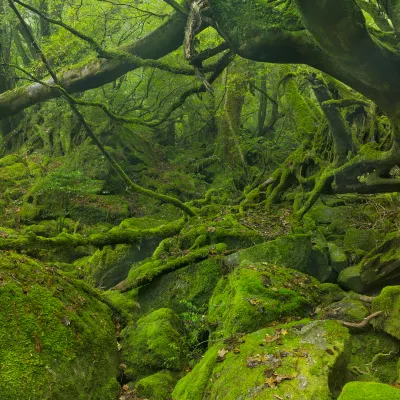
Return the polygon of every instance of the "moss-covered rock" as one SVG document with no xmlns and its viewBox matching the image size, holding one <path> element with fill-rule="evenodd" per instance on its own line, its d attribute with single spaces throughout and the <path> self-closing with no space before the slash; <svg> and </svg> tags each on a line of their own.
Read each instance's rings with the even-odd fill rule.
<svg viewBox="0 0 400 400">
<path fill-rule="evenodd" d="M 93 292 L 84 284 L 65 277 L 57 272 L 54 267 L 47 267 L 27 257 L 10 252 L 0 252 L 0 396 L 5 399 L 86 399 L 89 393 L 92 399 L 114 399 L 118 393 L 119 385 L 116 380 L 117 370 L 117 345 L 114 326 L 107 306 L 98 300 L 99 296 Z"/>
<path fill-rule="evenodd" d="M 332 242 L 328 242 L 329 254 L 330 260 L 330 264 L 335 271 L 339 273 L 343 270 L 349 266 L 348 263 L 348 259 L 346 254 L 336 243 Z"/>
<path fill-rule="evenodd" d="M 396 338 L 400 340 L 400 286 L 388 286 L 382 290 L 381 294 L 372 301 L 372 312 L 382 311 L 383 315 L 375 319 L 371 322 L 376 329 L 380 329 Z"/>
<path fill-rule="evenodd" d="M 341 394 L 337 400 L 400 400 L 400 390 L 398 389 L 384 384 L 372 382 L 350 382 L 344 386 Z"/>
<path fill-rule="evenodd" d="M 349 267 L 341 271 L 339 275 L 338 280 L 339 285 L 348 290 L 351 290 L 358 293 L 363 293 L 365 287 L 362 281 L 361 276 L 361 269 L 360 265 Z"/>
<path fill-rule="evenodd" d="M 318 224 L 323 224 L 327 225 L 343 219 L 346 215 L 350 217 L 352 213 L 351 207 L 342 206 L 334 207 L 329 207 L 322 205 L 315 205 L 306 215 L 314 220 Z"/>
<path fill-rule="evenodd" d="M 197 308 L 202 308 L 207 305 L 210 297 L 221 276 L 221 257 L 215 257 L 188 266 L 154 279 L 150 284 L 139 289 L 138 301 L 144 314 L 162 307 L 169 307 L 177 313 L 185 312 L 185 307 L 182 303 L 183 300 L 191 303 Z"/>
<path fill-rule="evenodd" d="M 367 252 L 369 252 L 375 248 L 380 243 L 381 237 L 378 231 L 372 229 L 364 230 L 353 228 L 347 230 L 344 240 L 344 244 L 346 248 L 351 251 L 357 250 L 361 250 Z"/>
<path fill-rule="evenodd" d="M 336 391 L 341 384 L 341 370 L 346 363 L 349 351 L 350 337 L 348 330 L 334 321 L 318 321 L 314 322 L 303 321 L 261 330 L 245 336 L 235 344 L 220 343 L 209 349 L 202 360 L 191 372 L 178 382 L 171 397 L 175 400 L 212 400 L 221 399 L 232 400 L 252 398 L 265 399 L 281 398 L 296 400 L 307 400 L 312 399 L 331 400 L 331 391 Z"/>
<path fill-rule="evenodd" d="M 317 302 L 317 293 L 318 283 L 315 279 L 292 269 L 274 266 L 265 263 L 253 264 L 248 263 L 236 269 L 229 275 L 220 280 L 210 300 L 209 305 L 208 321 L 214 328 L 213 338 L 226 338 L 238 332 L 252 332 L 272 322 L 286 318 L 307 316 Z"/>
<path fill-rule="evenodd" d="M 153 375 L 143 378 L 136 383 L 135 387 L 136 391 L 136 395 L 142 398 L 154 400 L 170 400 L 172 392 L 177 380 L 175 376 L 171 372 L 167 371 L 161 371 Z"/>
<path fill-rule="evenodd" d="M 361 277 L 363 282 L 367 289 L 379 289 L 389 285 L 393 285 L 400 284 L 400 239 L 397 232 L 388 235 L 384 243 L 363 259 L 360 266 L 361 270 Z"/>
<path fill-rule="evenodd" d="M 181 320 L 170 309 L 162 308 L 151 313 L 141 318 L 135 323 L 131 323 L 121 332 L 122 344 L 122 351 L 121 360 L 127 366 L 125 373 L 131 380 L 137 380 L 165 369 L 176 370 L 182 369 L 185 364 L 186 350 L 184 340 L 184 330 Z"/>
<path fill-rule="evenodd" d="M 332 303 L 321 312 L 320 317 L 322 319 L 330 319 L 341 320 L 351 322 L 361 322 L 365 317 L 369 315 L 369 310 L 366 303 L 359 300 L 353 299 L 349 296 L 340 301 Z"/>
<path fill-rule="evenodd" d="M 290 235 L 282 236 L 274 240 L 252 247 L 244 249 L 225 258 L 225 263 L 227 268 L 231 269 L 245 261 L 252 262 L 265 262 L 294 269 L 313 276 L 322 281 L 326 281 L 331 278 L 332 270 L 329 264 L 327 249 L 317 243 L 313 244 L 311 235 L 305 234 L 296 234 Z"/>
<path fill-rule="evenodd" d="M 352 335 L 351 355 L 347 367 L 347 381 L 373 381 L 390 384 L 395 383 L 398 379 L 398 374 L 397 367 L 399 351 L 399 342 L 391 336 L 383 332 L 379 332 L 374 330 L 363 332 L 354 332 Z"/>
</svg>

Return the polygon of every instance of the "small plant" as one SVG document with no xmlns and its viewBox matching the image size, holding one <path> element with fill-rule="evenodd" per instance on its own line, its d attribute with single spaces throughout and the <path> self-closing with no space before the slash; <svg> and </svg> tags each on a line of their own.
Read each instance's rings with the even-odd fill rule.
<svg viewBox="0 0 400 400">
<path fill-rule="evenodd" d="M 183 322 L 185 329 L 187 333 L 186 338 L 188 350 L 188 358 L 195 361 L 198 360 L 207 348 L 208 338 L 208 326 L 205 313 L 205 307 L 198 307 L 186 300 L 181 300 L 180 303 L 188 310 L 181 313 L 180 317 Z"/>
</svg>

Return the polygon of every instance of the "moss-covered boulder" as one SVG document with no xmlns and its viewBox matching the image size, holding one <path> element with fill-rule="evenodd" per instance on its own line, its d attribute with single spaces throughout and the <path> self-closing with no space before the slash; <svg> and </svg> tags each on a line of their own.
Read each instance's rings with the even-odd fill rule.
<svg viewBox="0 0 400 400">
<path fill-rule="evenodd" d="M 244 249 L 225 258 L 225 262 L 226 266 L 231 269 L 245 261 L 254 263 L 259 262 L 265 262 L 294 269 L 313 276 L 322 281 L 328 281 L 332 274 L 332 270 L 329 264 L 328 259 L 327 249 L 318 243 L 313 243 L 311 235 L 305 234 L 296 234 L 290 235 L 282 236 L 274 240 L 252 247 Z"/>
<path fill-rule="evenodd" d="M 122 244 L 111 246 L 106 246 L 101 249 L 96 250 L 93 255 L 76 261 L 75 264 L 82 269 L 85 278 L 92 286 L 108 289 L 114 286 L 126 278 L 133 264 L 150 257 L 160 242 L 163 234 L 162 229 L 167 222 L 166 220 L 147 218 L 130 218 L 122 221 L 119 226 L 109 230 L 108 234 L 123 234 L 125 230 L 131 230 L 138 231 L 146 229 L 155 229 L 154 237 L 150 239 L 145 239 L 133 245 Z M 160 227 L 160 237 L 157 237 L 157 228 Z M 138 234 L 139 239 L 141 234 Z"/>
<path fill-rule="evenodd" d="M 126 366 L 125 374 L 132 380 L 137 380 L 165 369 L 174 370 L 181 370 L 185 364 L 186 351 L 184 337 L 184 328 L 178 316 L 169 309 L 164 308 L 155 311 L 141 318 L 135 323 L 131 323 L 121 332 L 122 344 L 122 351 L 121 360 Z"/>
<path fill-rule="evenodd" d="M 346 248 L 351 251 L 360 250 L 365 252 L 369 252 L 380 244 L 381 237 L 378 231 L 372 229 L 364 230 L 353 228 L 351 228 L 346 231 L 346 234 L 344 240 L 344 244 Z"/>
<path fill-rule="evenodd" d="M 226 338 L 238 332 L 253 332 L 272 322 L 285 318 L 302 317 L 307 316 L 317 302 L 318 292 L 318 282 L 313 278 L 292 269 L 280 267 L 271 264 L 261 263 L 245 263 L 226 277 L 221 278 L 209 302 L 208 321 L 214 329 L 212 338 Z"/>
<path fill-rule="evenodd" d="M 0 397 L 4 399 L 87 399 L 89 394 L 92 399 L 115 399 L 119 390 L 117 379 L 117 345 L 114 325 L 108 307 L 99 300 L 100 297 L 84 284 L 66 277 L 61 274 L 53 267 L 43 265 L 25 256 L 9 252 L 0 252 Z"/>
<path fill-rule="evenodd" d="M 150 285 L 143 286 L 139 289 L 138 300 L 141 306 L 141 310 L 144 314 L 162 307 L 169 307 L 177 313 L 185 312 L 186 308 L 181 301 L 189 302 L 197 308 L 207 307 L 209 299 L 221 276 L 221 257 L 213 257 L 198 263 L 195 263 L 154 279 Z"/>
<path fill-rule="evenodd" d="M 393 285 L 400 284 L 400 238 L 397 232 L 388 235 L 384 243 L 376 249 L 364 259 L 362 261 L 360 266 L 361 270 L 361 277 L 364 284 L 367 289 L 379 289 L 389 285 Z"/>
<path fill-rule="evenodd" d="M 355 266 L 349 267 L 341 271 L 338 278 L 338 284 L 345 289 L 353 291 L 359 293 L 363 293 L 365 289 L 365 286 L 361 278 L 361 268 L 359 264 Z"/>
<path fill-rule="evenodd" d="M 351 207 L 344 206 L 330 207 L 323 205 L 315 205 L 306 215 L 314 220 L 317 224 L 321 224 L 328 225 L 337 221 L 343 220 L 346 216 L 350 217 L 352 213 Z"/>
<path fill-rule="evenodd" d="M 400 390 L 391 386 L 379 383 L 371 382 L 350 382 L 344 386 L 342 392 L 337 400 L 400 400 Z"/>
<path fill-rule="evenodd" d="M 372 301 L 372 312 L 382 311 L 383 315 L 373 320 L 372 323 L 375 328 L 382 330 L 387 333 L 400 340 L 400 286 L 388 286 L 382 290 L 381 294 Z"/>
<path fill-rule="evenodd" d="M 135 394 L 141 398 L 144 398 L 154 400 L 168 400 L 171 398 L 171 394 L 176 383 L 178 379 L 170 372 L 165 370 L 144 378 L 137 382 L 135 386 Z"/>
<path fill-rule="evenodd" d="M 348 259 L 346 254 L 336 243 L 332 242 L 328 242 L 329 253 L 330 261 L 330 265 L 332 266 L 333 270 L 339 273 L 343 270 L 349 266 L 348 263 Z"/>
<path fill-rule="evenodd" d="M 331 400 L 331 392 L 336 392 L 342 383 L 342 369 L 346 363 L 349 351 L 350 337 L 348 330 L 335 321 L 303 321 L 260 330 L 234 341 L 219 344 L 209 349 L 198 365 L 177 384 L 172 395 L 173 400 L 212 400 L 221 399 L 232 400 L 253 398 L 262 399 L 277 399 L 307 400 L 312 399 Z"/>
<path fill-rule="evenodd" d="M 390 384 L 398 382 L 398 373 L 397 368 L 399 353 L 399 341 L 386 333 L 373 330 L 362 332 L 352 332 L 351 353 L 347 368 L 347 381 L 372 381 Z"/>
<path fill-rule="evenodd" d="M 360 322 L 369 315 L 370 311 L 367 303 L 360 301 L 362 300 L 354 299 L 351 295 L 337 302 L 332 303 L 321 312 L 320 317 L 322 319 L 330 319 L 341 320 L 351 322 Z"/>
</svg>

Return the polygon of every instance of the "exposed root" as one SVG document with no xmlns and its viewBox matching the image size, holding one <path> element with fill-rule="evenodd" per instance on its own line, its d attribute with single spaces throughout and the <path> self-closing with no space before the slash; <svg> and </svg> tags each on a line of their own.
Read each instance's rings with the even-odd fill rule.
<svg viewBox="0 0 400 400">
<path fill-rule="evenodd" d="M 353 323 L 341 320 L 338 320 L 338 322 L 344 326 L 351 328 L 357 329 L 361 329 L 365 328 L 369 324 L 372 319 L 377 317 L 383 314 L 383 312 L 382 311 L 378 311 L 366 317 L 362 322 L 358 323 Z"/>
</svg>

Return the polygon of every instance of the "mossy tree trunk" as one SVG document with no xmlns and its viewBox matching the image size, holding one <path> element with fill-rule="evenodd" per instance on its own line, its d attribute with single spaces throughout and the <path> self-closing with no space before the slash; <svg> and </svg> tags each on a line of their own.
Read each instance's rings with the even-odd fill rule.
<svg viewBox="0 0 400 400">
<path fill-rule="evenodd" d="M 239 139 L 241 124 L 241 116 L 249 81 L 243 78 L 242 74 L 235 74 L 235 71 L 231 71 L 231 75 L 225 75 L 227 88 L 224 105 L 224 109 L 218 120 L 218 136 L 216 144 L 215 154 L 220 157 L 224 166 L 228 166 L 233 171 L 234 179 L 238 187 L 243 187 L 247 180 L 247 166 L 240 146 Z"/>
</svg>

